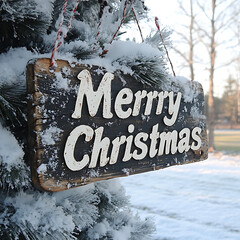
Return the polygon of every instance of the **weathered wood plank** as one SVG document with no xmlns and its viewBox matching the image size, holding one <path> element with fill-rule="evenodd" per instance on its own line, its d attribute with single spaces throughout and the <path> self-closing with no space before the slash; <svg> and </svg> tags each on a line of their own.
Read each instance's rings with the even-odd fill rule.
<svg viewBox="0 0 240 240">
<path fill-rule="evenodd" d="M 176 85 L 166 92 L 167 96 L 162 100 L 163 107 L 160 115 L 155 112 L 159 109 L 160 95 L 163 96 L 164 92 L 161 88 L 156 86 L 152 87 L 144 85 L 130 76 L 122 75 L 121 78 L 115 73 L 109 90 L 103 89 L 103 99 L 97 100 L 97 92 L 106 72 L 102 69 L 80 65 L 71 66 L 68 62 L 60 60 L 56 62 L 58 66 L 54 73 L 49 72 L 50 59 L 38 59 L 30 63 L 27 68 L 27 85 L 29 96 L 28 106 L 29 144 L 33 184 L 40 190 L 53 191 L 59 191 L 97 181 L 155 170 L 178 164 L 183 164 L 207 159 L 207 145 L 206 126 L 203 112 L 204 94 L 199 83 L 189 83 L 188 87 L 194 90 L 194 99 L 190 102 L 185 102 L 181 92 L 181 88 Z M 86 69 L 85 74 L 91 74 L 94 98 L 79 95 L 80 82 L 77 76 Z M 69 155 L 67 144 L 71 138 L 71 133 L 79 135 L 74 145 L 73 157 L 75 161 L 69 160 L 70 164 L 80 165 L 85 154 L 89 159 L 88 164 L 79 170 L 73 170 L 68 163 Z M 75 109 L 77 98 L 82 96 L 81 118 L 73 118 L 73 113 L 81 107 Z M 163 132 L 170 135 L 174 140 L 169 142 L 169 153 L 167 144 L 163 145 L 163 154 L 159 154 L 164 135 Z M 142 99 L 137 102 L 137 92 L 142 95 Z M 80 134 L 79 126 L 84 130 L 84 134 Z M 176 121 L 171 120 L 176 112 Z M 94 154 L 96 154 L 96 164 L 94 165 Z M 177 98 L 181 99 L 177 108 Z M 90 140 L 84 139 L 88 133 Z M 110 90 L 110 99 L 106 97 Z M 199 148 L 193 147 L 200 143 Z M 93 105 L 96 104 L 96 113 Z M 88 79 L 85 84 L 90 84 Z"/>
</svg>

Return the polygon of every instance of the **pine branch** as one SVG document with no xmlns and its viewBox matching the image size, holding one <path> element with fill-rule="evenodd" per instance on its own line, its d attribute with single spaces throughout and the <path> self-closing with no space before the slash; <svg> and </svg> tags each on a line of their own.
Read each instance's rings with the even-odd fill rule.
<svg viewBox="0 0 240 240">
<path fill-rule="evenodd" d="M 0 185 L 1 191 L 8 192 L 14 192 L 26 189 L 28 189 L 31 187 L 30 170 L 25 163 L 22 164 L 15 167 L 10 168 L 5 164 L 2 163 L 2 158 L 0 154 Z"/>
<path fill-rule="evenodd" d="M 167 75 L 168 75 L 166 69 L 166 63 L 162 60 L 164 59 L 157 58 L 144 57 L 140 58 L 135 58 L 134 60 L 125 58 L 126 59 L 118 59 L 114 61 L 117 62 L 121 65 L 125 66 L 130 67 L 133 72 L 133 77 L 138 81 L 142 82 L 143 84 L 152 85 L 164 86 L 164 84 L 168 82 Z"/>
<path fill-rule="evenodd" d="M 15 128 L 24 127 L 26 126 L 26 117 L 25 113 L 26 105 L 26 91 L 25 87 L 19 84 L 13 86 L 5 85 L 0 86 L 0 116 L 4 124 L 14 130 Z"/>
<path fill-rule="evenodd" d="M 26 47 L 29 49 L 37 49 L 41 48 L 42 44 L 42 34 L 46 33 L 47 29 L 49 25 L 49 16 L 45 12 L 41 12 L 38 7 L 38 2 L 31 0 L 27 0 L 24 5 L 21 0 L 15 0 L 11 1 L 1 1 L 0 4 L 0 53 L 5 52 L 11 47 Z"/>
<path fill-rule="evenodd" d="M 145 41 L 145 42 L 154 47 L 158 48 L 160 52 L 165 52 L 164 48 L 163 43 L 160 37 L 159 32 L 153 32 L 155 33 L 148 35 Z M 172 33 L 173 32 L 166 28 L 163 28 L 161 31 L 162 37 L 163 35 L 164 42 L 166 46 L 171 46 L 170 36 Z"/>
<path fill-rule="evenodd" d="M 73 49 L 73 51 L 72 51 L 74 55 L 74 58 L 75 56 L 78 60 L 79 59 L 83 60 L 92 58 L 94 56 L 93 54 L 93 50 L 91 49 L 77 48 L 79 49 Z"/>
</svg>

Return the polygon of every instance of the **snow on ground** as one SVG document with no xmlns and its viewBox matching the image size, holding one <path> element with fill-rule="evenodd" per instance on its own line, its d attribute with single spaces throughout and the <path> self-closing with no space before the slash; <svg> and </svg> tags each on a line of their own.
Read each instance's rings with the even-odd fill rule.
<svg viewBox="0 0 240 240">
<path fill-rule="evenodd" d="M 208 160 L 202 162 L 172 167 L 152 172 L 121 178 L 121 182 L 124 186 L 128 196 L 129 194 L 131 198 L 132 210 L 138 212 L 141 218 L 149 217 L 156 223 L 156 231 L 152 239 L 161 240 L 240 240 L 240 156 L 232 156 L 219 154 L 210 154 Z"/>
</svg>

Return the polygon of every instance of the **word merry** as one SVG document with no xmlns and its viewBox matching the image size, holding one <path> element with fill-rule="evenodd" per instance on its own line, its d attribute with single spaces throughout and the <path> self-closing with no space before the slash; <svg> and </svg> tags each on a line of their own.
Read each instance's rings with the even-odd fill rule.
<svg viewBox="0 0 240 240">
<path fill-rule="evenodd" d="M 153 91 L 147 92 L 146 90 L 138 91 L 134 94 L 130 88 L 124 88 L 119 91 L 115 99 L 114 104 L 114 109 L 117 116 L 122 119 L 125 119 L 131 116 L 138 116 L 140 112 L 142 100 L 145 98 L 147 99 L 146 104 L 143 114 L 147 116 L 151 114 L 153 106 L 153 100 L 156 99 L 157 101 L 155 112 L 156 115 L 160 115 L 163 109 L 164 101 L 167 97 L 169 99 L 168 104 L 168 113 L 170 117 L 164 115 L 163 122 L 168 126 L 172 126 L 176 121 L 179 110 L 182 93 L 178 92 L 175 102 L 174 99 L 174 92 L 160 91 L 162 92 Z M 81 81 L 76 102 L 74 112 L 71 118 L 80 119 L 82 115 L 82 109 L 84 96 L 86 97 L 89 114 L 90 116 L 94 117 L 98 111 L 100 104 L 103 98 L 103 118 L 108 119 L 113 117 L 112 109 L 111 92 L 111 83 L 115 76 L 111 73 L 106 73 L 103 77 L 96 92 L 93 89 L 92 79 L 89 70 L 82 70 L 78 75 L 78 79 Z M 132 108 L 128 106 L 128 108 L 124 107 L 125 105 L 129 105 L 133 104 Z"/>
</svg>

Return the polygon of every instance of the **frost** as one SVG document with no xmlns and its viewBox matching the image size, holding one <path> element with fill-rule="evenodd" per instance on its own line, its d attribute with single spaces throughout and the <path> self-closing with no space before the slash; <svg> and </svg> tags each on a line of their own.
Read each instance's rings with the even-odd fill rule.
<svg viewBox="0 0 240 240">
<path fill-rule="evenodd" d="M 128 207 L 126 207 L 127 201 L 124 190 L 117 180 L 110 180 L 84 186 L 57 193 L 41 193 L 37 191 L 20 192 L 13 196 L 7 196 L 2 205 L 5 211 L 0 213 L 0 223 L 3 224 L 3 228 L 12 228 L 16 231 L 20 228 L 24 235 L 29 236 L 34 231 L 36 239 L 47 239 L 48 236 L 53 237 L 49 239 L 75 239 L 72 234 L 76 229 L 81 232 L 86 231 L 84 239 L 99 239 L 103 238 L 108 239 L 131 239 L 135 240 L 140 239 L 148 239 L 148 235 L 152 232 L 152 222 L 148 221 L 141 221 L 138 217 L 133 215 Z M 104 217 L 102 217 L 101 208 L 104 213 Z M 99 210 L 99 203 L 103 204 Z M 11 212 L 11 208 L 14 208 L 14 212 Z M 108 203 L 105 206 L 104 202 Z"/>
<path fill-rule="evenodd" d="M 147 116 L 143 114 L 141 114 L 141 116 L 142 120 L 148 122 L 150 120 L 150 116 Z"/>
<path fill-rule="evenodd" d="M 99 172 L 93 169 L 92 168 L 89 172 L 89 176 L 90 178 L 99 177 Z"/>
<path fill-rule="evenodd" d="M 190 113 L 194 120 L 205 120 L 206 118 L 203 114 L 199 112 L 199 108 L 197 106 L 193 105 L 191 108 L 191 109 Z"/>
<path fill-rule="evenodd" d="M 119 77 L 124 87 L 127 83 L 126 81 L 120 74 Z"/>
<path fill-rule="evenodd" d="M 67 67 L 63 67 L 63 69 L 62 70 L 65 75 L 70 75 L 71 73 L 70 69 Z"/>
<path fill-rule="evenodd" d="M 185 102 L 193 102 L 193 101 L 199 93 L 199 83 L 195 81 L 193 82 L 184 77 L 178 76 L 174 77 L 172 77 L 171 80 L 173 84 L 173 86 L 172 88 L 176 91 L 180 91 L 182 92 L 182 96 Z"/>
<path fill-rule="evenodd" d="M 99 68 L 93 71 L 95 72 L 99 75 L 104 75 L 104 73 L 103 69 Z"/>
<path fill-rule="evenodd" d="M 28 194 L 23 192 L 18 194 L 15 198 L 10 198 L 4 203 L 7 205 L 12 205 L 16 210 L 15 214 L 12 215 L 9 220 L 16 223 L 26 225 L 30 224 L 35 231 L 40 231 L 42 236 L 46 236 L 47 232 L 51 231 L 55 231 L 59 229 L 63 232 L 73 232 L 75 225 L 73 221 L 73 217 L 69 214 L 65 214 L 63 206 L 58 206 L 56 203 L 56 198 L 50 196 L 46 194 Z"/>
<path fill-rule="evenodd" d="M 23 159 L 24 153 L 21 147 L 18 143 L 16 139 L 12 134 L 11 132 L 2 127 L 1 123 L 0 126 L 0 164 L 4 164 L 9 172 L 13 167 L 17 167 L 24 164 Z"/>
<path fill-rule="evenodd" d="M 37 170 L 38 174 L 42 174 L 46 173 L 47 169 L 47 165 L 45 164 L 41 164 L 38 168 Z"/>
<path fill-rule="evenodd" d="M 69 87 L 70 80 L 67 78 L 63 77 L 62 73 L 60 72 L 54 72 L 56 79 L 54 82 L 53 87 L 56 87 L 58 89 L 63 89 L 67 91 L 68 91 L 72 88 Z M 67 73 L 66 70 L 65 72 Z"/>
<path fill-rule="evenodd" d="M 85 227 L 94 223 L 98 215 L 96 203 L 98 203 L 97 195 L 94 192 L 94 185 L 90 186 L 87 186 L 80 189 L 76 189 L 54 194 L 34 192 L 30 193 L 20 192 L 14 197 L 7 197 L 4 203 L 5 207 L 9 207 L 11 206 L 15 208 L 15 212 L 13 214 L 7 211 L 0 213 L 0 221 L 4 222 L 6 227 L 10 224 L 14 224 L 17 226 L 28 226 L 28 228 L 24 228 L 24 232 L 27 234 L 29 229 L 35 232 L 36 236 L 41 239 L 53 232 L 57 232 L 65 237 L 65 239 L 72 239 L 71 235 L 75 228 L 77 223 L 79 229 L 83 229 Z"/>
<path fill-rule="evenodd" d="M 25 48 L 18 48 L 14 49 L 10 49 L 7 53 L 4 53 L 0 54 L 0 86 L 6 84 L 10 84 L 19 83 L 19 82 L 25 85 L 25 80 L 26 82 L 25 76 L 25 72 L 26 66 L 28 61 L 36 56 L 35 54 Z"/>
<path fill-rule="evenodd" d="M 130 170 L 131 169 L 126 168 L 122 169 L 122 172 L 126 174 L 128 177 L 130 174 Z"/>
<path fill-rule="evenodd" d="M 23 158 L 24 157 L 24 153 L 22 148 L 19 144 L 16 139 L 11 132 L 4 128 L 0 125 L 0 180 L 0 187 L 5 190 L 16 189 L 21 189 L 30 186 L 30 171 Z"/>
<path fill-rule="evenodd" d="M 110 127 L 113 123 L 114 122 L 109 122 L 105 123 L 105 125 Z"/>
<path fill-rule="evenodd" d="M 152 164 L 153 169 L 155 172 L 156 168 L 156 164 Z"/>
<path fill-rule="evenodd" d="M 64 131 L 59 128 L 54 126 L 50 126 L 48 129 L 44 130 L 41 134 L 42 143 L 47 146 L 48 145 L 54 145 L 59 138 L 61 133 Z"/>
<path fill-rule="evenodd" d="M 40 0 L 34 0 L 34 1 L 36 4 L 36 11 L 41 12 L 46 14 L 46 12 L 50 19 L 52 12 L 52 5 L 54 1 L 55 0 L 44 0 L 38 1 Z"/>
<path fill-rule="evenodd" d="M 125 59 L 128 58 L 133 59 L 139 56 L 139 57 L 143 57 L 145 58 L 149 57 L 154 58 L 154 57 L 158 58 L 163 56 L 163 54 L 155 48 L 150 45 L 146 43 L 137 43 L 129 41 L 116 41 L 111 44 L 107 44 L 105 48 L 109 51 L 108 52 L 106 56 L 109 59 L 113 62 L 121 58 Z"/>
</svg>

